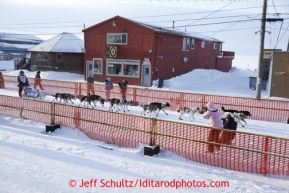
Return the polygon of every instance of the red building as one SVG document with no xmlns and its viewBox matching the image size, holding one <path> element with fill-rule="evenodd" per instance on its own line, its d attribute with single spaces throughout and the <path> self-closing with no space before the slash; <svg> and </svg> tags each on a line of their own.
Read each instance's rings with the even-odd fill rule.
<svg viewBox="0 0 289 193">
<path fill-rule="evenodd" d="M 153 80 L 160 79 L 168 79 L 191 71 L 195 69 L 216 69 L 227 73 L 231 69 L 234 52 L 226 52 L 222 51 L 222 41 L 199 34 L 191 34 L 172 29 L 163 28 L 142 23 L 117 16 L 112 18 L 99 23 L 83 30 L 84 34 L 85 52 L 84 59 L 86 74 L 92 73 L 96 81 L 104 82 L 105 78 L 110 77 L 114 83 L 120 82 L 124 79 L 128 80 L 130 85 L 134 85 L 151 86 Z"/>
</svg>

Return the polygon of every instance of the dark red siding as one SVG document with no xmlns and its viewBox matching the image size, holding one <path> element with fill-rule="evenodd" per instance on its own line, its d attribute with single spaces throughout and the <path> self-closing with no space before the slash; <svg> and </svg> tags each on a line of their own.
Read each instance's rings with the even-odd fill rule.
<svg viewBox="0 0 289 193">
<path fill-rule="evenodd" d="M 140 78 L 113 76 L 110 77 L 114 83 L 127 79 L 131 85 L 142 85 L 142 62 L 144 58 L 149 58 L 151 62 L 151 80 L 155 80 L 159 78 L 167 79 L 186 73 L 195 69 L 217 69 L 218 66 L 220 70 L 228 71 L 226 69 L 232 65 L 232 59 L 224 61 L 217 60 L 216 58 L 220 55 L 221 51 L 219 50 L 221 42 L 207 41 L 206 42 L 205 48 L 201 48 L 201 42 L 204 41 L 195 37 L 195 47 L 186 51 L 182 51 L 183 39 L 184 36 L 157 31 L 135 23 L 122 17 L 117 16 L 84 30 L 83 29 L 86 52 L 84 56 L 84 65 L 87 61 L 91 61 L 95 58 L 103 58 L 103 70 L 102 75 L 94 74 L 95 81 L 103 82 L 107 76 L 106 73 L 106 52 L 107 42 L 106 44 L 107 33 L 127 33 L 127 45 L 116 45 L 118 48 L 118 59 L 139 60 L 140 62 Z M 218 44 L 217 49 L 214 49 L 214 43 Z M 188 60 L 186 63 L 183 60 L 185 56 Z M 117 24 L 113 27 L 113 20 Z M 154 70 L 158 68 L 158 73 Z M 151 54 L 148 50 L 152 50 Z M 222 67 L 226 64 L 226 68 Z"/>
</svg>

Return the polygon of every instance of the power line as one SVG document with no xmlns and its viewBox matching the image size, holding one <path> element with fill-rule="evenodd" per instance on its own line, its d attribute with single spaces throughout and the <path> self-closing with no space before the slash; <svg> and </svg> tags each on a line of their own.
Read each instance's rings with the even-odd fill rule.
<svg viewBox="0 0 289 193">
<path fill-rule="evenodd" d="M 288 25 L 282 36 L 279 41 L 276 45 L 277 46 L 280 42 L 285 34 L 289 27 L 289 23 Z"/>
<path fill-rule="evenodd" d="M 212 36 L 213 36 L 223 31 L 224 31 L 229 28 L 237 24 L 236 22 L 235 24 L 231 24 L 231 25 L 221 30 L 218 30 L 220 31 L 216 33 L 211 35 Z M 251 19 L 249 16 L 245 15 L 246 16 L 250 18 Z M 241 19 L 240 21 L 242 21 Z M 257 16 L 257 15 L 256 14 L 256 16 Z M 255 24 L 254 23 L 254 25 L 255 25 Z"/>
<path fill-rule="evenodd" d="M 231 2 L 223 7 L 206 16 L 198 20 L 196 20 L 196 21 L 189 24 L 183 27 L 191 26 L 190 25 L 199 21 L 217 12 L 228 6 L 236 1 L 237 0 L 233 0 L 235 1 Z"/>
<path fill-rule="evenodd" d="M 214 11 L 203 11 L 201 12 L 185 13 L 179 14 L 175 14 L 159 15 L 148 16 L 136 17 L 133 18 L 144 18 L 157 17 L 170 16 L 183 15 L 196 14 L 205 13 L 216 12 Z M 255 9 L 263 7 L 261 6 L 258 6 L 254 7 L 249 7 L 234 9 L 219 10 L 220 12 L 223 11 L 231 11 L 238 10 L 251 9 Z M 289 5 L 278 5 L 276 6 L 280 6 L 284 7 L 289 6 Z M 273 7 L 271 6 L 266 6 L 269 7 Z"/>
<path fill-rule="evenodd" d="M 185 15 L 196 14 L 216 12 L 217 11 L 203 11 L 201 12 L 185 13 L 175 14 L 159 15 L 146 16 L 138 17 L 133 17 L 133 19 L 138 18 L 142 18 L 159 17 L 165 17 L 170 16 Z M 33 23 L 28 23 L 14 24 L 8 23 L 10 24 L 0 24 L 3 25 L 23 25 L 40 24 L 48 24 L 65 23 L 82 22 L 94 21 L 94 22 L 98 20 L 90 20 L 86 21 L 82 20 L 83 21 L 78 21 L 62 22 L 53 22 Z M 254 9 L 262 7 L 263 6 L 257 6 L 255 7 L 249 7 L 234 9 L 218 10 L 221 11 L 228 11 L 239 10 L 250 9 Z M 277 7 L 280 6 L 285 7 L 289 6 L 289 5 L 277 5 Z M 282 13 L 285 14 L 287 13 Z M 232 1 L 231 3 L 233 3 Z M 270 7 L 269 5 L 268 7 Z"/>
</svg>

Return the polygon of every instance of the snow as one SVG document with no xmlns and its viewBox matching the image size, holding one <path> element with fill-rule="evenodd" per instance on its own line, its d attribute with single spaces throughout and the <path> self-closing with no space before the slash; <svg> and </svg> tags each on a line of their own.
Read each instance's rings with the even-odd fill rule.
<svg viewBox="0 0 289 193">
<path fill-rule="evenodd" d="M 134 22 L 141 25 L 154 30 L 156 31 L 163 32 L 179 34 L 184 35 L 203 40 L 219 42 L 225 43 L 224 42 L 206 35 L 195 32 L 188 32 L 188 33 L 183 29 L 171 29 L 167 27 L 163 26 L 157 26 L 144 23 L 137 21 L 136 21 L 126 18 L 126 19 Z"/>
<path fill-rule="evenodd" d="M 76 128 L 63 127 L 48 135 L 44 134 L 46 123 L 2 115 L 0 115 L 0 149 L 1 153 L 0 164 L 0 192 L 10 193 L 47 192 L 255 192 L 289 192 L 289 176 L 266 176 L 235 171 L 210 166 L 194 162 L 163 149 L 157 155 L 150 157 L 143 155 L 144 144 L 139 144 L 138 148 L 126 148 L 89 139 L 86 135 Z M 255 97 L 255 91 L 249 89 L 249 81 L 248 77 L 256 75 L 256 71 L 249 69 L 243 69 L 235 66 L 229 73 L 225 73 L 213 70 L 195 70 L 186 74 L 168 80 L 169 86 L 164 90 L 182 90 L 187 92 L 208 93 L 223 95 Z M 238 131 L 243 131 L 289 138 L 289 125 L 285 123 L 278 123 L 259 121 L 249 119 L 245 128 L 238 126 Z M 204 181 L 208 184 L 212 181 L 226 181 L 230 182 L 230 187 L 210 188 L 160 187 L 140 187 L 140 181 L 143 185 L 150 180 L 171 182 L 175 180 L 184 181 L 194 180 L 199 182 Z M 83 81 L 83 75 L 50 71 L 40 73 L 42 77 L 47 79 L 77 81 Z M 18 76 L 19 71 L 13 71 L 13 61 L 0 61 L 0 69 L 6 69 L 3 74 Z M 159 118 L 179 121 L 177 112 L 168 111 L 169 115 L 160 112 Z M 122 185 L 136 184 L 136 187 L 108 187 L 112 181 L 126 182 Z M 194 124 L 207 125 L 207 120 L 203 119 L 200 114 L 195 116 Z M 0 89 L 0 94 L 17 96 L 16 91 Z M 140 113 L 139 107 L 129 107 L 131 114 Z M 35 72 L 24 71 L 28 77 L 35 77 Z M 188 116 L 185 114 L 183 122 L 190 122 Z M 98 104 L 98 109 L 108 109 L 108 103 L 103 108 Z M 265 98 L 268 94 L 266 89 L 261 96 Z M 44 101 L 52 101 L 52 97 L 47 96 Z M 83 181 L 87 181 L 84 187 L 80 187 Z M 70 187 L 69 185 L 77 183 L 75 187 Z M 153 87 L 149 89 L 158 89 Z"/>
<path fill-rule="evenodd" d="M 29 51 L 42 52 L 58 52 L 77 53 L 82 53 L 81 49 L 85 48 L 84 47 L 84 41 L 77 37 L 75 35 L 71 33 L 64 32 L 52 38 L 37 45 L 29 50 Z"/>
<path fill-rule="evenodd" d="M 5 43 L 1 42 L 1 47 L 12 48 L 19 48 L 28 49 L 33 47 L 36 45 L 26 44 L 15 44 Z"/>
<path fill-rule="evenodd" d="M 42 41 L 41 39 L 34 35 L 28 34 L 20 34 L 10 33 L 6 33 L 0 32 L 0 37 L 2 40 L 19 41 L 26 41 L 28 40 L 32 42 L 33 41 L 35 41 L 37 43 Z"/>
</svg>

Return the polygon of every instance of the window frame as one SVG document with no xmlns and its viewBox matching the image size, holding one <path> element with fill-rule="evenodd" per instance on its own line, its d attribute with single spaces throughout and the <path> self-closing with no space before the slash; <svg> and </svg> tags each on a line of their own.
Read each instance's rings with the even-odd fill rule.
<svg viewBox="0 0 289 193">
<path fill-rule="evenodd" d="M 101 58 L 94 58 L 92 59 L 93 65 L 93 74 L 103 74 L 103 59 Z M 100 67 L 101 65 L 100 70 L 100 72 L 96 71 L 97 70 L 94 70 L 99 68 L 95 68 L 96 62 L 95 64 L 96 59 L 98 61 L 100 61 Z"/>
<path fill-rule="evenodd" d="M 33 59 L 35 60 L 42 61 L 48 61 L 48 53 L 46 52 L 35 52 L 33 55 Z"/>
<path fill-rule="evenodd" d="M 201 43 L 201 48 L 205 48 L 206 43 L 207 42 L 203 41 Z"/>
<path fill-rule="evenodd" d="M 186 41 L 186 51 L 189 51 L 190 49 L 190 40 L 191 42 L 190 38 L 187 38 Z"/>
<path fill-rule="evenodd" d="M 134 78 L 139 78 L 140 76 L 140 69 L 141 65 L 140 64 L 140 60 L 134 60 L 116 59 L 107 59 L 106 62 L 106 75 L 109 76 L 129 77 Z M 124 73 L 124 69 L 125 65 L 139 66 L 138 67 L 138 69 L 134 71 L 133 70 L 128 72 L 129 74 L 130 72 L 132 73 L 128 75 Z M 110 73 L 109 70 L 110 65 L 120 65 L 120 69 L 119 74 L 117 74 L 114 72 Z M 132 62 L 131 64 L 126 64 L 129 63 Z"/>
<path fill-rule="evenodd" d="M 63 62 L 63 53 L 56 53 L 56 62 Z M 58 59 L 58 55 L 61 55 L 61 59 Z"/>
<path fill-rule="evenodd" d="M 195 45 L 195 39 L 191 39 L 191 49 L 194 49 Z"/>
<path fill-rule="evenodd" d="M 218 47 L 218 43 L 214 43 L 214 49 L 217 49 Z"/>
<path fill-rule="evenodd" d="M 183 37 L 182 50 L 182 51 L 186 51 L 186 37 Z"/>
<path fill-rule="evenodd" d="M 106 38 L 106 43 L 112 45 L 110 44 L 117 45 L 127 45 L 128 39 L 128 34 L 126 33 L 107 33 Z M 108 40 L 113 38 L 113 36 L 115 40 L 114 41 L 110 41 Z M 125 42 L 123 42 L 123 35 L 125 35 Z M 116 39 L 120 40 L 122 42 L 116 42 Z M 112 38 L 109 38 L 110 37 Z"/>
</svg>

